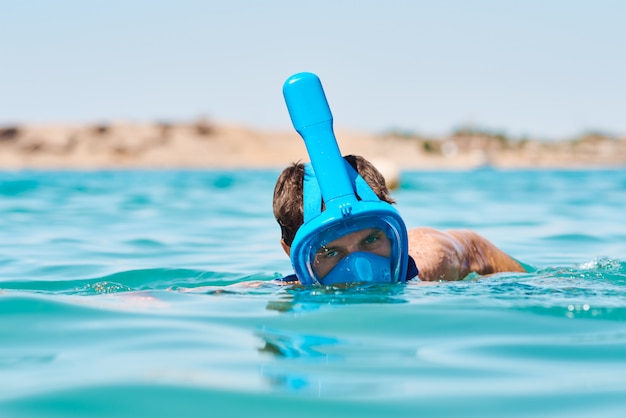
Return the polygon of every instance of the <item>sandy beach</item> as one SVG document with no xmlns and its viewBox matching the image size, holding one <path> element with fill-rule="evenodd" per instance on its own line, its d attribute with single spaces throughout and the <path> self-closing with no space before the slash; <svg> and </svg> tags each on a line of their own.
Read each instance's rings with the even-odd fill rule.
<svg viewBox="0 0 626 418">
<path fill-rule="evenodd" d="M 44 124 L 0 126 L 0 170 L 32 169 L 105 169 L 128 168 L 169 169 L 184 168 L 281 168 L 293 161 L 308 160 L 302 139 L 293 131 L 269 131 L 202 120 L 172 124 L 160 123 Z M 342 152 L 362 155 L 381 167 L 385 166 L 399 170 L 440 169 L 466 169 L 487 166 L 499 168 L 603 168 L 626 166 L 626 138 L 591 134 L 563 141 L 513 140 L 497 135 L 472 131 L 458 132 L 441 138 L 426 138 L 410 134 L 348 132 L 338 128 L 336 134 Z"/>
</svg>

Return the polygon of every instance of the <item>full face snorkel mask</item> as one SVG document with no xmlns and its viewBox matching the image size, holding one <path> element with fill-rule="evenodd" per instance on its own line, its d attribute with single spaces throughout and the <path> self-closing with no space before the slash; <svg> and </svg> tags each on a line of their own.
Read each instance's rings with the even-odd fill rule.
<svg viewBox="0 0 626 418">
<path fill-rule="evenodd" d="M 319 284 L 326 285 L 356 282 L 394 282 L 405 281 L 408 259 L 408 241 L 406 227 L 398 212 L 388 203 L 381 201 L 361 176 L 342 158 L 333 130 L 333 118 L 319 78 L 311 73 L 300 73 L 289 77 L 282 88 L 289 113 L 294 127 L 304 140 L 311 162 L 305 166 L 304 185 L 304 222 L 297 232 L 291 246 L 290 258 L 297 277 L 303 285 Z M 321 211 L 323 198 L 325 210 Z"/>
</svg>

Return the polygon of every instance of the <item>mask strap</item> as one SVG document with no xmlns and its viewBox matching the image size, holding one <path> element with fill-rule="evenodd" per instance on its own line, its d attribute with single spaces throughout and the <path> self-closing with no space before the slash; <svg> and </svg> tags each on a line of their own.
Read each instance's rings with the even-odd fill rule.
<svg viewBox="0 0 626 418">
<path fill-rule="evenodd" d="M 303 192 L 303 197 L 304 223 L 306 223 L 321 213 L 322 201 L 322 197 L 320 188 L 312 166 L 309 162 L 304 165 Z"/>
<path fill-rule="evenodd" d="M 321 213 L 322 201 L 322 196 L 318 181 L 312 166 L 309 162 L 304 165 L 303 194 L 304 224 Z M 362 201 L 381 201 L 376 194 L 367 183 L 348 162 L 344 160 L 347 172 L 353 189 Z"/>
<path fill-rule="evenodd" d="M 351 182 L 352 186 L 359 198 L 363 201 L 381 201 L 376 194 L 362 177 L 357 172 L 350 163 L 344 160 L 347 172 Z"/>
</svg>

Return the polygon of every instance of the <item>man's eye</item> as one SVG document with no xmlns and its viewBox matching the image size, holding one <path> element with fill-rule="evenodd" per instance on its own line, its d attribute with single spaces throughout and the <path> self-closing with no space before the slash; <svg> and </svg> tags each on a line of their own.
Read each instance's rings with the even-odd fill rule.
<svg viewBox="0 0 626 418">
<path fill-rule="evenodd" d="M 378 234 L 372 234 L 374 235 L 370 235 L 363 240 L 363 243 L 366 244 L 372 244 L 379 240 L 380 239 L 380 235 Z"/>
<path fill-rule="evenodd" d="M 324 259 L 325 258 L 332 258 L 338 255 L 338 251 L 334 250 L 327 250 L 323 252 Z"/>
<path fill-rule="evenodd" d="M 316 258 L 323 259 L 329 259 L 334 257 L 338 255 L 339 253 L 338 249 L 332 248 L 322 247 L 317 251 Z"/>
</svg>

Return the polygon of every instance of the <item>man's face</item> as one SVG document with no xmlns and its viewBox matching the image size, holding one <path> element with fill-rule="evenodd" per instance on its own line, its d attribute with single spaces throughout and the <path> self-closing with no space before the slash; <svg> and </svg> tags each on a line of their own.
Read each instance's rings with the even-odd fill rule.
<svg viewBox="0 0 626 418">
<path fill-rule="evenodd" d="M 366 252 L 385 257 L 390 257 L 391 253 L 391 242 L 384 232 L 380 229 L 376 228 L 368 228 L 348 234 L 329 243 L 319 249 L 316 254 L 313 265 L 313 270 L 319 278 L 323 278 L 344 258 L 350 254 L 356 252 Z"/>
</svg>

